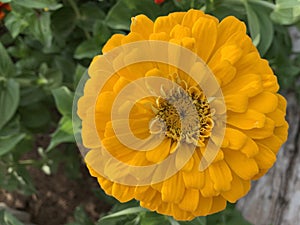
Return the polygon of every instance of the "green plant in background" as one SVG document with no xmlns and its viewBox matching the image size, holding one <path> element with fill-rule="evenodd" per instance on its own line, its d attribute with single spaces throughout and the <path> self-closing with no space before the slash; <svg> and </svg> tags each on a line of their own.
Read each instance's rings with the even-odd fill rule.
<svg viewBox="0 0 300 225">
<path fill-rule="evenodd" d="M 174 11 L 182 11 L 192 8 L 200 9 L 221 19 L 229 15 L 233 15 L 246 22 L 251 38 L 263 57 L 268 59 L 278 78 L 284 91 L 291 90 L 295 91 L 300 95 L 299 85 L 296 81 L 300 73 L 300 53 L 292 51 L 292 47 L 287 25 L 297 25 L 300 18 L 300 3 L 296 0 L 279 0 L 275 1 L 251 0 L 166 0 L 162 5 L 155 4 L 153 0 L 51 0 L 6 0 L 1 2 L 11 4 L 11 10 L 0 23 L 0 180 L 0 187 L 9 191 L 17 190 L 28 196 L 36 191 L 27 169 L 33 166 L 39 168 L 48 174 L 55 173 L 60 162 L 64 164 L 71 177 L 78 178 L 80 162 L 79 152 L 74 142 L 72 122 L 72 103 L 75 89 L 81 77 L 86 71 L 87 67 L 94 56 L 101 53 L 101 48 L 111 35 L 115 33 L 125 33 L 129 31 L 129 23 L 131 17 L 142 13 L 154 20 L 158 16 L 167 14 Z M 231 204 L 224 212 L 204 218 L 199 218 L 190 222 L 178 222 L 164 216 L 137 207 L 135 203 L 120 205 L 115 203 L 110 215 L 101 218 L 96 225 L 140 224 L 145 225 L 168 224 L 172 225 L 215 224 L 247 224 Z M 68 225 L 94 224 L 80 207 L 75 210 L 75 222 Z M 22 224 L 8 214 L 1 210 L 0 215 L 0 224 Z M 49 141 L 39 142 L 41 136 L 45 137 Z"/>
</svg>

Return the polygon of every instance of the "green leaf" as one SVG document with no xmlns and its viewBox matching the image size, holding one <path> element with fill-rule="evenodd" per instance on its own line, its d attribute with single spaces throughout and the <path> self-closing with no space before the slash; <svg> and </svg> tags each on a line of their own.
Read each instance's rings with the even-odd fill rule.
<svg viewBox="0 0 300 225">
<path fill-rule="evenodd" d="M 59 55 L 54 58 L 55 64 L 60 72 L 62 72 L 64 76 L 63 77 L 66 82 L 71 83 L 74 81 L 75 65 L 74 60 L 73 62 L 72 56 L 68 56 L 64 57 Z"/>
<path fill-rule="evenodd" d="M 6 137 L 11 136 L 17 134 L 20 130 L 20 124 L 19 117 L 16 117 L 14 118 L 7 123 L 5 127 L 3 127 L 0 131 L 0 137 Z"/>
<path fill-rule="evenodd" d="M 74 88 L 76 88 L 79 82 L 84 74 L 87 73 L 87 68 L 79 64 L 76 67 L 74 81 Z"/>
<path fill-rule="evenodd" d="M 56 130 L 52 135 L 51 133 L 51 140 L 49 145 L 46 151 L 48 151 L 52 149 L 58 145 L 62 143 L 66 143 L 75 142 L 74 136 L 73 133 L 73 129 L 72 122 L 71 118 L 67 117 L 63 117 L 60 121 L 58 126 Z"/>
<path fill-rule="evenodd" d="M 97 4 L 94 2 L 88 2 L 86 3 L 81 5 L 79 9 L 80 13 L 80 16 L 77 21 L 77 25 L 84 30 L 90 32 L 92 32 L 93 28 L 93 24 L 94 24 L 98 21 L 103 21 L 105 18 L 105 14 L 101 9 L 101 5 L 99 5 L 104 3 Z"/>
<path fill-rule="evenodd" d="M 34 23 L 29 27 L 33 36 L 38 40 L 47 48 L 48 48 L 51 46 L 52 38 L 52 34 L 50 26 L 51 26 L 50 13 L 51 12 L 44 12 L 39 15 L 35 17 L 35 18 L 32 22 Z"/>
<path fill-rule="evenodd" d="M 136 214 L 143 212 L 147 212 L 148 210 L 144 208 L 140 207 L 131 207 L 133 208 L 129 208 L 112 214 L 102 217 L 99 221 L 102 222 L 107 220 L 114 219 L 118 217 L 127 216 L 127 215 Z"/>
<path fill-rule="evenodd" d="M 17 187 L 22 193 L 26 195 L 30 195 L 34 193 L 35 191 L 31 176 L 28 171 L 24 165 L 20 165 L 16 163 L 12 168 L 11 166 L 10 171 L 12 178 L 16 180 L 18 185 Z"/>
<path fill-rule="evenodd" d="M 100 54 L 100 50 L 101 44 L 102 44 L 100 39 L 96 37 L 92 38 L 82 42 L 76 49 L 74 54 L 74 58 L 79 59 L 88 58 L 92 58 L 96 55 Z"/>
<path fill-rule="evenodd" d="M 24 225 L 24 223 L 20 222 L 17 218 L 12 215 L 12 214 L 5 210 L 0 210 L 0 224 L 3 225 Z"/>
<path fill-rule="evenodd" d="M 97 38 L 101 40 L 99 40 L 102 45 L 104 43 L 111 37 L 112 33 L 105 23 L 102 21 L 96 21 L 93 26 L 93 35 L 98 37 Z"/>
<path fill-rule="evenodd" d="M 74 215 L 76 222 L 80 223 L 78 224 L 87 225 L 93 225 L 93 222 L 92 221 L 88 216 L 84 210 L 82 206 L 77 206 L 79 207 L 76 207 Z"/>
<path fill-rule="evenodd" d="M 291 8 L 295 7 L 299 7 L 300 5 L 300 1 L 298 0 L 276 0 L 276 7 L 283 9 Z"/>
<path fill-rule="evenodd" d="M 11 7 L 12 7 L 12 11 L 6 16 L 5 20 L 5 24 L 6 28 L 10 31 L 10 33 L 14 39 L 28 27 L 30 26 L 35 17 L 35 13 L 34 10 L 26 8 L 23 7 L 16 4 L 13 3 L 15 2 L 12 2 Z"/>
<path fill-rule="evenodd" d="M 290 25 L 300 20 L 300 2 L 297 0 L 277 0 L 276 2 L 276 6 L 274 10 L 271 15 L 272 20 L 280 24 L 285 25 Z"/>
<path fill-rule="evenodd" d="M 14 76 L 14 71 L 15 69 L 13 63 L 6 50 L 2 44 L 0 41 L 0 44 L 0 78 L 0 83 L 1 81 L 1 77 L 9 77 Z M 1 129 L 1 125 L 0 127 Z"/>
<path fill-rule="evenodd" d="M 21 134 L 23 133 L 7 137 L 0 137 L 0 156 L 1 156 L 7 153 L 15 147 L 25 136 L 25 134 Z"/>
<path fill-rule="evenodd" d="M 246 1 L 244 1 L 245 6 L 247 14 L 248 23 L 249 29 L 253 44 L 257 47 L 260 42 L 261 38 L 260 29 L 260 23 L 257 15 L 255 11 L 251 5 Z"/>
<path fill-rule="evenodd" d="M 143 14 L 147 15 L 150 19 L 154 20 L 156 18 L 161 15 L 165 15 L 173 11 L 178 10 L 171 1 L 167 2 L 162 5 L 155 4 L 153 0 L 142 0 L 144 1 L 136 0 L 120 0 L 114 5 L 108 13 L 106 18 L 106 22 L 108 26 L 114 29 L 129 30 L 129 26 L 131 21 L 131 17 L 135 16 L 139 14 Z"/>
<path fill-rule="evenodd" d="M 166 216 L 152 212 L 148 212 L 140 216 L 140 225 L 158 225 L 165 224 L 165 225 L 169 224 L 169 222 Z"/>
<path fill-rule="evenodd" d="M 15 113 L 17 109 L 19 102 L 20 96 L 19 89 L 19 85 L 16 81 L 12 79 L 8 79 L 1 82 L 1 79 L 0 82 L 0 113 L 1 117 L 0 124 L 0 129 L 10 120 Z"/>
<path fill-rule="evenodd" d="M 53 94 L 56 105 L 59 111 L 62 115 L 70 118 L 72 117 L 72 113 L 73 97 L 74 95 L 67 87 L 63 86 L 62 87 L 52 90 L 52 94 Z"/>
<path fill-rule="evenodd" d="M 190 221 L 186 221 L 180 222 L 179 221 L 180 225 L 206 225 L 206 217 L 198 217 Z"/>
<path fill-rule="evenodd" d="M 47 90 L 56 88 L 60 86 L 63 78 L 63 74 L 62 74 L 61 70 L 52 68 L 48 68 L 48 66 L 46 63 L 42 63 L 40 66 L 39 71 L 39 79 L 36 80 L 36 83 L 40 86 Z"/>
<path fill-rule="evenodd" d="M 264 56 L 267 51 L 270 47 L 272 43 L 274 35 L 274 27 L 270 17 L 270 13 L 271 11 L 270 9 L 265 7 L 261 7 L 260 5 L 255 4 L 251 4 L 251 6 L 258 19 L 259 23 L 259 29 L 260 41 L 257 47 L 262 57 L 263 56 Z"/>
<path fill-rule="evenodd" d="M 21 121 L 22 125 L 23 125 L 30 129 L 46 129 L 48 124 L 50 124 L 51 120 L 51 115 L 49 111 L 49 109 L 47 105 L 40 102 L 36 103 L 35 103 L 28 105 L 24 107 L 19 107 L 19 111 L 21 116 Z"/>
<path fill-rule="evenodd" d="M 76 16 L 72 8 L 68 7 L 64 7 L 56 11 L 52 14 L 51 19 L 52 29 L 55 36 L 59 37 L 58 40 L 62 39 L 67 38 L 74 29 L 76 24 Z"/>
<path fill-rule="evenodd" d="M 43 8 L 51 10 L 56 10 L 62 7 L 63 6 L 62 4 L 58 4 L 56 0 L 22 0 L 14 0 L 14 2 L 24 7 L 30 8 L 34 8 L 43 9 Z"/>
<path fill-rule="evenodd" d="M 21 89 L 21 95 L 20 106 L 26 106 L 31 104 L 36 103 L 43 99 L 46 95 L 42 89 L 41 87 L 36 87 L 31 85 L 31 86 L 24 88 Z"/>
</svg>

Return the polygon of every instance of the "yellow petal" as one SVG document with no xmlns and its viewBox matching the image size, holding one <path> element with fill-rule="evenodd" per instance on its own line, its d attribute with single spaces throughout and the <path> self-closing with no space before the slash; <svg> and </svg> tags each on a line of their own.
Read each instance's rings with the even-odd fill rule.
<svg viewBox="0 0 300 225">
<path fill-rule="evenodd" d="M 247 158 L 244 154 L 237 151 L 235 151 L 224 149 L 225 156 L 225 160 L 231 169 L 240 177 L 246 180 L 250 180 L 251 178 L 259 172 L 258 166 L 255 160 L 251 158 Z"/>
<path fill-rule="evenodd" d="M 164 139 L 162 143 L 156 148 L 155 148 L 152 150 L 146 152 L 146 158 L 151 162 L 157 163 L 162 161 L 163 160 L 169 155 L 171 146 L 171 139 L 167 138 L 169 139 Z"/>
<path fill-rule="evenodd" d="M 227 45 L 220 48 L 221 60 L 226 60 L 230 62 L 233 65 L 241 58 L 243 53 L 242 50 L 242 49 L 235 45 Z"/>
<path fill-rule="evenodd" d="M 233 34 L 237 32 L 243 32 L 245 35 L 246 31 L 246 25 L 235 17 L 233 16 L 228 16 L 222 20 L 218 26 L 218 37 L 216 47 L 216 49 L 223 45 L 230 37 Z"/>
<path fill-rule="evenodd" d="M 131 32 L 135 32 L 141 34 L 142 37 L 146 39 L 148 39 L 149 35 L 152 33 L 153 29 L 153 21 L 148 18 L 147 16 L 143 15 L 139 15 L 131 18 L 131 24 L 130 28 Z"/>
<path fill-rule="evenodd" d="M 200 58 L 205 62 L 207 61 L 211 54 L 215 45 L 217 37 L 217 25 L 214 20 L 209 19 L 204 17 L 200 17 L 195 23 L 192 28 L 192 34 L 193 36 L 196 40 L 196 50 Z"/>
<path fill-rule="evenodd" d="M 170 17 L 166 16 L 161 16 L 156 19 L 154 23 L 154 33 L 157 33 L 164 32 L 168 35 L 176 24 L 179 24 L 175 21 L 170 19 Z"/>
<path fill-rule="evenodd" d="M 235 77 L 236 73 L 236 69 L 230 62 L 226 60 L 220 61 L 221 59 L 221 57 L 218 61 L 214 60 L 210 60 L 208 64 L 209 68 L 211 68 L 211 69 L 213 73 L 220 82 L 220 86 L 224 86 L 232 81 L 231 80 Z"/>
<path fill-rule="evenodd" d="M 162 202 L 157 209 L 157 211 L 158 213 L 167 215 L 172 216 L 172 205 L 174 204 L 170 203 Z"/>
<path fill-rule="evenodd" d="M 195 52 L 195 46 L 196 42 L 195 38 L 185 37 L 184 36 L 181 40 L 181 45 L 186 48 L 194 52 Z"/>
<path fill-rule="evenodd" d="M 96 177 L 102 176 L 97 172 L 88 164 L 87 165 L 87 161 L 86 163 L 87 167 L 91 176 Z M 93 151 L 93 149 L 89 151 L 89 152 Z"/>
<path fill-rule="evenodd" d="M 101 187 L 107 195 L 112 195 L 112 189 L 113 183 L 110 181 L 102 177 L 97 177 L 98 183 L 99 183 Z"/>
<path fill-rule="evenodd" d="M 209 213 L 210 214 L 211 214 L 221 211 L 226 208 L 227 201 L 221 196 L 215 196 L 217 197 L 213 197 L 213 201 L 211 209 Z"/>
<path fill-rule="evenodd" d="M 198 206 L 199 198 L 199 190 L 195 189 L 188 188 L 190 189 L 186 189 L 184 196 L 181 202 L 178 204 L 179 208 L 185 211 L 189 211 L 192 212 L 196 210 Z"/>
<path fill-rule="evenodd" d="M 159 32 L 157 33 L 152 33 L 149 38 L 149 40 L 153 40 L 168 41 L 169 39 L 169 37 L 166 32 Z"/>
<path fill-rule="evenodd" d="M 260 169 L 267 169 L 271 168 L 276 160 L 276 156 L 275 155 L 269 148 L 264 145 L 260 144 L 258 144 L 259 148 L 259 151 L 257 155 L 255 155 L 254 159 L 255 159 Z"/>
<path fill-rule="evenodd" d="M 121 44 L 122 39 L 126 36 L 122 34 L 114 34 L 106 43 L 103 47 L 102 50 L 103 53 L 106 53 L 115 48 L 120 46 Z"/>
<path fill-rule="evenodd" d="M 97 148 L 101 146 L 101 142 L 99 137 L 98 137 L 96 128 L 94 126 L 90 126 L 88 121 L 87 120 L 83 120 L 82 125 L 82 139 L 84 147 L 87 148 L 91 149 L 92 148 Z"/>
<path fill-rule="evenodd" d="M 181 24 L 182 21 L 184 16 L 185 16 L 186 12 L 173 12 L 168 15 L 172 21 L 176 21 L 176 24 Z"/>
<path fill-rule="evenodd" d="M 101 152 L 99 150 L 95 149 L 90 149 L 92 150 L 88 151 L 84 158 L 85 162 L 88 166 L 88 168 L 92 176 L 99 177 L 100 175 L 98 171 L 101 171 L 97 169 L 97 167 L 93 166 L 99 164 L 99 168 L 103 163 L 102 163 L 100 158 L 101 156 Z M 103 169 L 103 166 L 102 167 Z"/>
<path fill-rule="evenodd" d="M 112 191 L 112 195 L 121 202 L 126 202 L 134 198 L 134 193 L 135 187 L 131 187 L 129 186 L 116 183 L 113 183 Z"/>
<path fill-rule="evenodd" d="M 205 178 L 204 187 L 200 190 L 203 197 L 209 197 L 216 196 L 220 193 L 218 192 L 214 189 L 214 184 L 208 170 L 205 170 L 204 173 L 205 174 Z"/>
<path fill-rule="evenodd" d="M 228 112 L 227 115 L 227 123 L 233 126 L 237 127 L 241 129 L 249 130 L 255 128 L 263 128 L 265 124 L 266 118 L 267 117 L 263 114 L 251 109 L 249 109 L 244 113 L 240 113 Z"/>
<path fill-rule="evenodd" d="M 278 99 L 276 95 L 270 92 L 267 92 L 265 91 L 249 99 L 249 102 L 248 107 L 262 113 L 269 113 L 275 111 L 275 110 L 277 107 L 278 103 Z"/>
<path fill-rule="evenodd" d="M 199 18 L 204 16 L 204 13 L 202 11 L 198 10 L 190 9 L 184 16 L 181 24 L 184 26 L 188 27 L 192 27 L 194 24 Z"/>
<path fill-rule="evenodd" d="M 143 40 L 143 38 L 141 34 L 135 32 L 131 32 L 121 40 L 122 45 L 123 45 L 134 42 L 141 41 Z"/>
<path fill-rule="evenodd" d="M 237 69 L 239 74 L 242 76 L 243 75 L 250 74 L 259 74 L 263 73 L 262 69 L 259 67 L 261 58 L 260 57 L 259 53 L 257 51 L 253 51 L 253 52 L 247 54 L 242 57 L 237 61 L 235 65 Z"/>
<path fill-rule="evenodd" d="M 279 109 L 284 112 L 286 111 L 287 103 L 286 99 L 281 95 L 279 94 L 277 94 L 278 100 L 278 109 Z"/>
<path fill-rule="evenodd" d="M 265 123 L 263 127 L 261 128 L 256 128 L 249 130 L 243 130 L 244 133 L 248 136 L 254 139 L 263 139 L 271 136 L 273 133 L 275 125 L 274 121 L 266 117 Z"/>
<path fill-rule="evenodd" d="M 162 199 L 160 193 L 157 192 L 155 196 L 152 200 L 152 201 L 147 202 L 145 201 L 141 201 L 140 204 L 142 207 L 147 208 L 150 210 L 154 211 L 157 210 L 158 206 L 159 208 L 162 203 Z"/>
<path fill-rule="evenodd" d="M 237 77 L 231 82 L 227 85 L 223 87 L 222 86 L 223 95 L 225 96 L 234 93 L 236 93 L 250 97 L 254 96 L 261 92 L 263 89 L 262 85 L 261 78 L 259 75 L 255 74 L 248 74 L 248 75 Z"/>
<path fill-rule="evenodd" d="M 179 208 L 178 204 L 172 204 L 172 216 L 173 216 L 175 220 L 191 220 L 193 217 L 191 213 L 183 210 L 180 208 Z"/>
<path fill-rule="evenodd" d="M 178 24 L 171 30 L 170 35 L 171 37 L 175 39 L 181 39 L 185 37 L 190 37 L 191 35 L 191 30 L 188 28 Z"/>
<path fill-rule="evenodd" d="M 192 188 L 201 189 L 204 185 L 204 173 L 199 171 L 193 171 L 191 172 L 183 172 L 182 174 L 184 181 L 184 183 L 187 188 Z"/>
<path fill-rule="evenodd" d="M 250 158 L 256 155 L 259 151 L 259 149 L 255 141 L 254 142 L 251 138 L 247 137 L 247 140 L 243 147 L 239 150 L 246 155 L 246 156 Z"/>
<path fill-rule="evenodd" d="M 190 171 L 183 171 L 182 174 L 185 186 L 188 188 L 192 188 L 201 189 L 204 185 L 205 180 L 204 173 L 203 171 L 199 171 L 199 166 L 200 160 L 197 153 L 195 152 L 193 156 L 194 160 L 194 162 L 193 169 Z"/>
<path fill-rule="evenodd" d="M 233 173 L 232 174 L 233 179 L 231 185 L 231 189 L 225 192 L 222 192 L 222 196 L 227 200 L 232 203 L 234 203 L 239 199 L 247 194 L 250 189 L 251 184 L 250 181 L 247 181 L 242 179 L 238 176 Z"/>
<path fill-rule="evenodd" d="M 232 176 L 231 173 L 230 169 L 226 163 L 222 160 L 211 164 L 208 169 L 209 169 L 209 173 L 212 180 L 214 184 L 214 188 L 215 190 L 220 192 L 224 191 L 228 191 L 231 187 Z"/>
<path fill-rule="evenodd" d="M 285 124 L 283 126 L 277 127 L 274 129 L 274 133 L 277 137 L 281 139 L 283 143 L 287 140 L 288 132 L 288 128 L 289 126 L 287 122 L 285 120 Z"/>
<path fill-rule="evenodd" d="M 275 122 L 275 126 L 278 127 L 279 127 L 284 125 L 286 121 L 285 120 L 285 112 L 281 111 L 280 109 L 276 109 L 276 110 L 272 112 L 267 114 L 267 116 Z"/>
<path fill-rule="evenodd" d="M 116 94 L 114 92 L 110 92 L 106 91 L 108 92 L 101 92 L 98 97 L 96 106 L 95 111 L 99 113 L 109 113 L 115 98 Z"/>
<path fill-rule="evenodd" d="M 95 106 L 96 101 L 95 96 L 89 95 L 84 95 L 78 100 L 77 105 L 77 113 L 80 118 L 83 119 L 86 117 L 87 112 L 90 108 Z"/>
<path fill-rule="evenodd" d="M 194 149 L 195 151 L 195 146 L 191 144 L 189 144 L 181 143 L 178 147 L 177 151 L 176 152 L 175 165 L 178 170 L 189 171 L 193 168 L 194 163 L 193 154 Z"/>
<path fill-rule="evenodd" d="M 242 113 L 246 111 L 248 107 L 248 97 L 244 95 L 236 94 L 230 94 L 232 95 L 228 95 L 224 96 L 225 101 L 227 109 L 228 110 L 239 113 Z"/>
<path fill-rule="evenodd" d="M 138 186 L 140 187 L 136 187 L 135 194 L 135 198 L 138 200 L 147 202 L 151 202 L 153 200 L 157 193 L 156 189 L 155 191 L 151 186 Z"/>
<path fill-rule="evenodd" d="M 238 150 L 242 148 L 242 146 L 244 146 L 247 140 L 247 136 L 245 134 L 238 130 L 231 128 L 226 128 L 225 133 L 224 140 L 228 143 L 227 147 L 234 150 Z"/>
<path fill-rule="evenodd" d="M 227 45 L 235 45 L 239 47 L 243 52 L 243 54 L 246 54 L 252 52 L 256 52 L 257 50 L 253 44 L 251 39 L 248 35 L 247 37 L 243 31 L 237 31 L 237 32 L 232 34 L 225 43 L 224 46 Z"/>
<path fill-rule="evenodd" d="M 220 150 L 222 149 L 218 150 L 217 154 L 213 161 L 213 163 L 220 161 L 224 159 L 224 154 L 222 150 Z"/>
<path fill-rule="evenodd" d="M 176 174 L 164 181 L 163 184 L 161 191 L 162 196 L 162 200 L 166 202 L 179 203 L 182 199 L 185 191 L 185 187 L 182 176 L 177 174 Z"/>
<path fill-rule="evenodd" d="M 270 149 L 271 150 L 272 150 L 276 155 L 278 151 L 283 143 L 281 139 L 274 135 L 273 135 L 269 137 L 264 139 L 258 140 L 256 140 L 256 142 L 269 147 Z"/>
<path fill-rule="evenodd" d="M 279 89 L 278 80 L 277 82 L 277 77 L 275 75 L 271 74 L 262 74 L 263 86 L 266 91 L 269 91 L 274 93 L 278 91 Z"/>
<path fill-rule="evenodd" d="M 258 174 L 257 174 L 251 179 L 255 181 L 256 180 L 260 178 L 267 173 L 269 169 L 260 169 Z"/>
<path fill-rule="evenodd" d="M 200 193 L 199 197 L 199 201 L 198 208 L 192 213 L 196 216 L 204 216 L 208 215 L 211 209 L 213 202 L 213 198 L 211 197 L 207 197 L 209 198 L 203 197 Z"/>
</svg>

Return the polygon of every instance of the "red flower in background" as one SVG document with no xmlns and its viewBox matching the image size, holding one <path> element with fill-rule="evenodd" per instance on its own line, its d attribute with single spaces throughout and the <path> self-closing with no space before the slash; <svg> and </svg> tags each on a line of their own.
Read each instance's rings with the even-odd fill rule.
<svg viewBox="0 0 300 225">
<path fill-rule="evenodd" d="M 11 9 L 10 5 L 8 3 L 4 3 L 0 2 L 0 20 L 2 20 L 5 16 L 5 11 L 10 11 Z"/>
<path fill-rule="evenodd" d="M 154 0 L 154 3 L 157 4 L 161 4 L 166 0 Z"/>
</svg>

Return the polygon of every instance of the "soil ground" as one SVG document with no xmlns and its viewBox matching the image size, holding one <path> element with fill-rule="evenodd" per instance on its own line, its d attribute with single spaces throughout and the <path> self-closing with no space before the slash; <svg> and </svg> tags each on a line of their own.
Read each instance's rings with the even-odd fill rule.
<svg viewBox="0 0 300 225">
<path fill-rule="evenodd" d="M 63 225 L 69 222 L 73 221 L 73 217 L 75 208 L 80 205 L 83 206 L 89 217 L 95 221 L 98 219 L 100 214 L 109 210 L 110 206 L 100 199 L 95 196 L 92 192 L 93 189 L 100 188 L 97 183 L 96 179 L 90 176 L 85 166 L 82 164 L 80 171 L 82 174 L 82 178 L 77 180 L 73 180 L 69 178 L 63 173 L 58 172 L 58 173 L 51 175 L 47 175 L 37 169 L 30 169 L 30 173 L 33 179 L 37 191 L 34 195 L 26 196 L 19 194 L 15 192 L 11 193 L 0 189 L 0 202 L 3 202 L 11 208 L 21 210 L 29 213 L 31 217 L 31 222 L 37 225 Z"/>
</svg>

